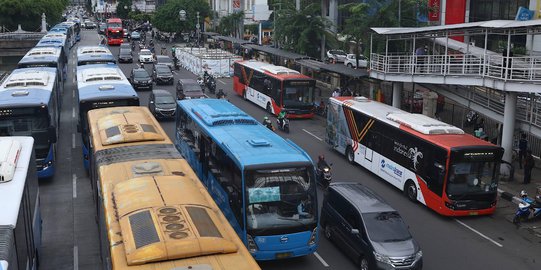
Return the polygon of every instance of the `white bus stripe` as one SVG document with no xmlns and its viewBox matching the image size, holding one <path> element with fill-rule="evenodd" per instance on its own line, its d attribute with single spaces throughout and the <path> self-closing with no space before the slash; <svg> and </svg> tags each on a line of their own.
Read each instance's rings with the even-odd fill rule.
<svg viewBox="0 0 541 270">
<path fill-rule="evenodd" d="M 314 134 L 310 132 L 305 129 L 302 129 L 302 130 L 312 136 L 320 141 L 322 141 L 324 140 L 320 138 Z"/>
<path fill-rule="evenodd" d="M 74 174 L 72 175 L 73 189 L 73 198 L 77 198 L 77 178 L 76 174 Z"/>
<path fill-rule="evenodd" d="M 321 262 L 324 267 L 329 267 L 329 266 L 323 258 L 316 252 L 314 252 L 315 257 Z"/>
<path fill-rule="evenodd" d="M 484 238 L 486 239 L 494 244 L 499 247 L 503 247 L 503 245 L 497 242 L 485 235 L 475 229 L 460 221 L 456 219 L 455 220 L 456 222 L 462 225 L 472 231 Z"/>
</svg>

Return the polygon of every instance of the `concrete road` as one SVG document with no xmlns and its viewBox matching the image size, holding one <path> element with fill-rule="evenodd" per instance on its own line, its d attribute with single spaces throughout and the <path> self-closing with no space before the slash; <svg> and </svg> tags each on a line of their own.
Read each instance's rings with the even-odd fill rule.
<svg viewBox="0 0 541 270">
<path fill-rule="evenodd" d="M 409 226 L 414 237 L 421 245 L 424 255 L 424 269 L 541 269 L 541 262 L 535 258 L 541 254 L 540 239 L 533 236 L 526 230 L 515 227 L 510 221 L 515 209 L 514 205 L 509 202 L 500 200 L 496 214 L 487 217 L 449 218 L 440 216 L 422 205 L 409 202 L 401 192 L 361 167 L 348 164 L 344 157 L 329 149 L 323 141 L 325 120 L 316 116 L 313 120 L 299 120 L 291 121 L 291 131 L 289 135 L 277 130 L 277 134 L 291 139 L 308 152 L 314 159 L 320 154 L 325 154 L 328 161 L 333 163 L 333 176 L 336 181 L 354 181 L 363 183 L 387 199 L 389 203 L 399 211 Z M 41 269 L 99 269 L 99 249 L 94 204 L 91 196 L 89 182 L 82 166 L 82 161 L 80 136 L 76 132 L 76 123 L 72 109 L 74 102 L 73 65 L 70 61 L 70 72 L 64 95 L 64 105 L 62 112 L 61 135 L 59 145 L 59 168 L 55 178 L 41 182 L 43 215 L 43 247 L 41 253 Z M 341 253 L 334 244 L 320 236 L 320 245 L 317 253 L 309 256 L 280 261 L 259 263 L 263 269 L 357 269 L 353 262 Z M 244 100 L 232 91 L 232 80 L 223 78 L 218 80 L 217 87 L 225 90 L 230 101 L 257 119 L 262 119 L 266 114 L 264 110 Z M 81 45 L 93 45 L 98 43 L 98 37 L 95 31 L 83 31 Z M 170 137 L 173 138 L 175 122 L 165 120 L 162 125 Z M 181 78 L 196 78 L 189 71 L 175 71 L 175 81 Z M 148 106 L 149 91 L 138 91 L 142 105 Z M 121 68 L 127 75 L 136 64 L 120 64 Z M 174 94 L 174 86 L 154 86 L 154 89 L 165 89 Z M 118 55 L 118 47 L 111 47 L 113 54 Z M 318 197 L 320 204 L 323 194 L 319 190 Z M 146 65 L 146 70 L 151 71 L 151 65 Z"/>
</svg>

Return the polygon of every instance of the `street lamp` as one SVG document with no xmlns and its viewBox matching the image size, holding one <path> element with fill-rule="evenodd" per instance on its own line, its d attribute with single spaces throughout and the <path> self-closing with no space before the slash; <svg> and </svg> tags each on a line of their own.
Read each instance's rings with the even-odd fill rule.
<svg viewBox="0 0 541 270">
<path fill-rule="evenodd" d="M 198 11 L 197 10 L 196 15 L 197 20 L 196 29 L 197 43 L 199 47 L 200 33 L 200 23 L 199 25 L 200 12 Z"/>
</svg>

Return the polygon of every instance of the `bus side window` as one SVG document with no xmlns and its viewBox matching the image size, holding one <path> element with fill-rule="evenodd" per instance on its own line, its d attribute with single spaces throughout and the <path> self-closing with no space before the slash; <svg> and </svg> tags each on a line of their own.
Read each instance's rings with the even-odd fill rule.
<svg viewBox="0 0 541 270">
<path fill-rule="evenodd" d="M 280 107 L 282 106 L 281 102 L 280 91 L 281 85 L 280 81 L 279 81 L 275 79 L 269 79 L 271 83 L 271 87 L 270 94 L 271 98 L 275 101 L 278 106 Z"/>
</svg>

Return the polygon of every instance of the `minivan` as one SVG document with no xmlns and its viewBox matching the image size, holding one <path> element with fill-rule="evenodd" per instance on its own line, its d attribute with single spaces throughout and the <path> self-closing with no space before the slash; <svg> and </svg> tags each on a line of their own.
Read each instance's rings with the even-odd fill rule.
<svg viewBox="0 0 541 270">
<path fill-rule="evenodd" d="M 336 182 L 330 184 L 324 196 L 320 223 L 326 238 L 332 241 L 358 265 L 360 269 L 411 270 L 422 270 L 422 252 L 419 246 L 410 233 L 399 213 L 388 204 L 378 195 L 360 183 L 350 182 Z"/>
<path fill-rule="evenodd" d="M 203 90 L 197 81 L 193 79 L 179 79 L 176 86 L 176 91 L 177 99 L 181 100 L 184 99 L 207 98 L 205 97 L 208 97 L 204 94 Z"/>
<path fill-rule="evenodd" d="M 176 101 L 174 96 L 166 90 L 157 89 L 152 91 L 149 98 L 149 102 L 148 106 L 153 115 L 158 119 L 170 119 L 175 117 L 176 111 Z"/>
</svg>

